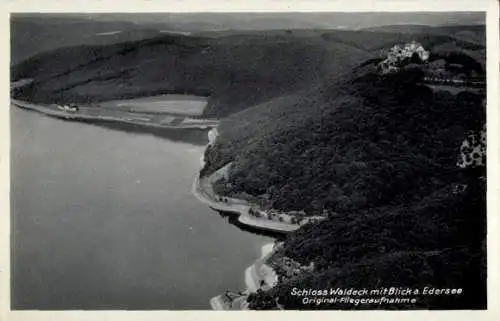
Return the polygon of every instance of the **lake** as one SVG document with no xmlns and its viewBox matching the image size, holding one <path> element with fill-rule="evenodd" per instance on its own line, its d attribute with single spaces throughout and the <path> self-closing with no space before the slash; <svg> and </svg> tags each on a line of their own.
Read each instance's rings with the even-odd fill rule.
<svg viewBox="0 0 500 321">
<path fill-rule="evenodd" d="M 191 193 L 192 182 L 200 166 L 200 157 L 208 140 L 204 131 L 183 131 L 175 133 L 163 132 L 162 137 L 141 131 L 132 132 L 83 123 L 65 121 L 48 117 L 41 114 L 11 107 L 11 225 L 12 309 L 174 309 L 210 309 L 209 299 L 227 290 L 244 290 L 244 270 L 259 256 L 262 245 L 271 241 L 271 238 L 242 231 L 200 202 Z"/>
</svg>

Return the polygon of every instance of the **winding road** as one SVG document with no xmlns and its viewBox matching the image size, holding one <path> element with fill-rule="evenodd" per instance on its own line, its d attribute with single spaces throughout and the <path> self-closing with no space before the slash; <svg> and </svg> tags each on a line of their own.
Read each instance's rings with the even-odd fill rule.
<svg viewBox="0 0 500 321">
<path fill-rule="evenodd" d="M 300 225 L 274 221 L 267 219 L 261 219 L 249 214 L 252 205 L 242 200 L 228 199 L 228 203 L 224 202 L 218 201 L 218 195 L 214 192 L 211 184 L 215 177 L 220 177 L 222 172 L 225 171 L 230 164 L 228 164 L 212 174 L 208 177 L 199 178 L 199 175 L 195 178 L 192 189 L 194 194 L 199 200 L 215 210 L 239 215 L 238 220 L 240 223 L 251 227 L 263 230 L 282 233 L 289 233 L 295 231 L 300 228 Z"/>
</svg>

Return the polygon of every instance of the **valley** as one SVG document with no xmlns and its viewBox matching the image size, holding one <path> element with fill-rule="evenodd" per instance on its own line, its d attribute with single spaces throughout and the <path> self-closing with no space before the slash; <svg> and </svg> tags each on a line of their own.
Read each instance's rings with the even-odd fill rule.
<svg viewBox="0 0 500 321">
<path fill-rule="evenodd" d="M 164 165 L 172 180 L 206 207 L 229 215 L 240 225 L 281 235 L 272 238 L 253 235 L 243 260 L 237 262 L 243 281 L 222 291 L 220 284 L 204 291 L 214 309 L 367 309 L 344 302 L 304 305 L 300 298 L 291 294 L 293 289 L 409 287 L 464 288 L 461 296 L 429 296 L 412 304 L 380 304 L 377 309 L 484 309 L 486 304 L 486 148 L 485 143 L 486 105 L 485 25 L 458 25 L 432 26 L 398 25 L 348 29 L 309 28 L 254 31 L 221 30 L 168 32 L 141 39 L 129 39 L 115 43 L 75 45 L 38 53 L 11 66 L 11 93 L 13 105 L 59 118 L 91 123 L 108 122 L 166 130 L 215 130 L 204 134 L 202 166 L 190 176 L 185 168 L 182 182 L 176 179 L 175 169 L 183 160 L 173 156 L 178 163 Z M 189 211 L 194 205 L 166 195 L 165 200 L 182 208 L 198 231 L 204 230 L 196 214 L 208 221 L 206 213 Z M 224 220 L 212 214 L 209 230 L 201 232 L 206 239 L 188 239 L 194 256 Z M 262 257 L 253 263 L 246 260 L 251 251 L 256 256 L 265 243 Z M 143 147 L 127 140 L 130 153 L 141 153 Z M 162 159 L 155 158 L 155 168 L 161 168 Z M 183 145 L 181 152 L 185 157 L 190 150 Z M 457 160 L 478 160 L 461 165 Z M 185 293 L 183 306 L 191 306 Z M 176 214 L 175 207 L 166 207 Z"/>
</svg>

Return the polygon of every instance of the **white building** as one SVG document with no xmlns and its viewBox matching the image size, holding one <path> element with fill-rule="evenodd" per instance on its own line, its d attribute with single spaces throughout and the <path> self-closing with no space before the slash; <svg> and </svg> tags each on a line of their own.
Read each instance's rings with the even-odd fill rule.
<svg viewBox="0 0 500 321">
<path fill-rule="evenodd" d="M 75 106 L 64 105 L 63 108 L 64 111 L 69 112 L 74 112 L 78 111 L 78 108 Z"/>
</svg>

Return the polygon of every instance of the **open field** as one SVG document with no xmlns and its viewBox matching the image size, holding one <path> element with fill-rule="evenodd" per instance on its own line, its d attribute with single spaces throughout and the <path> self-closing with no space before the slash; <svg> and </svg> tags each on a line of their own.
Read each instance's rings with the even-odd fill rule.
<svg viewBox="0 0 500 321">
<path fill-rule="evenodd" d="M 119 108 L 131 112 L 160 113 L 178 114 L 181 115 L 198 116 L 202 114 L 207 104 L 207 99 L 208 98 L 190 95 L 160 95 L 156 96 L 144 97 L 125 100 L 117 100 L 107 101 L 99 103 L 100 108 Z"/>
<path fill-rule="evenodd" d="M 125 111 L 121 111 L 116 108 L 98 108 L 86 106 L 80 106 L 77 111 L 72 112 L 64 111 L 61 106 L 54 104 L 42 105 L 44 104 L 35 104 L 14 99 L 11 99 L 11 103 L 18 107 L 40 112 L 54 117 L 82 121 L 101 121 L 123 123 L 156 128 L 198 128 L 202 129 L 217 126 L 218 121 L 211 119 L 201 120 L 197 122 L 189 122 L 184 123 L 185 117 L 179 117 L 159 115 L 150 113 L 142 113 Z"/>
</svg>

